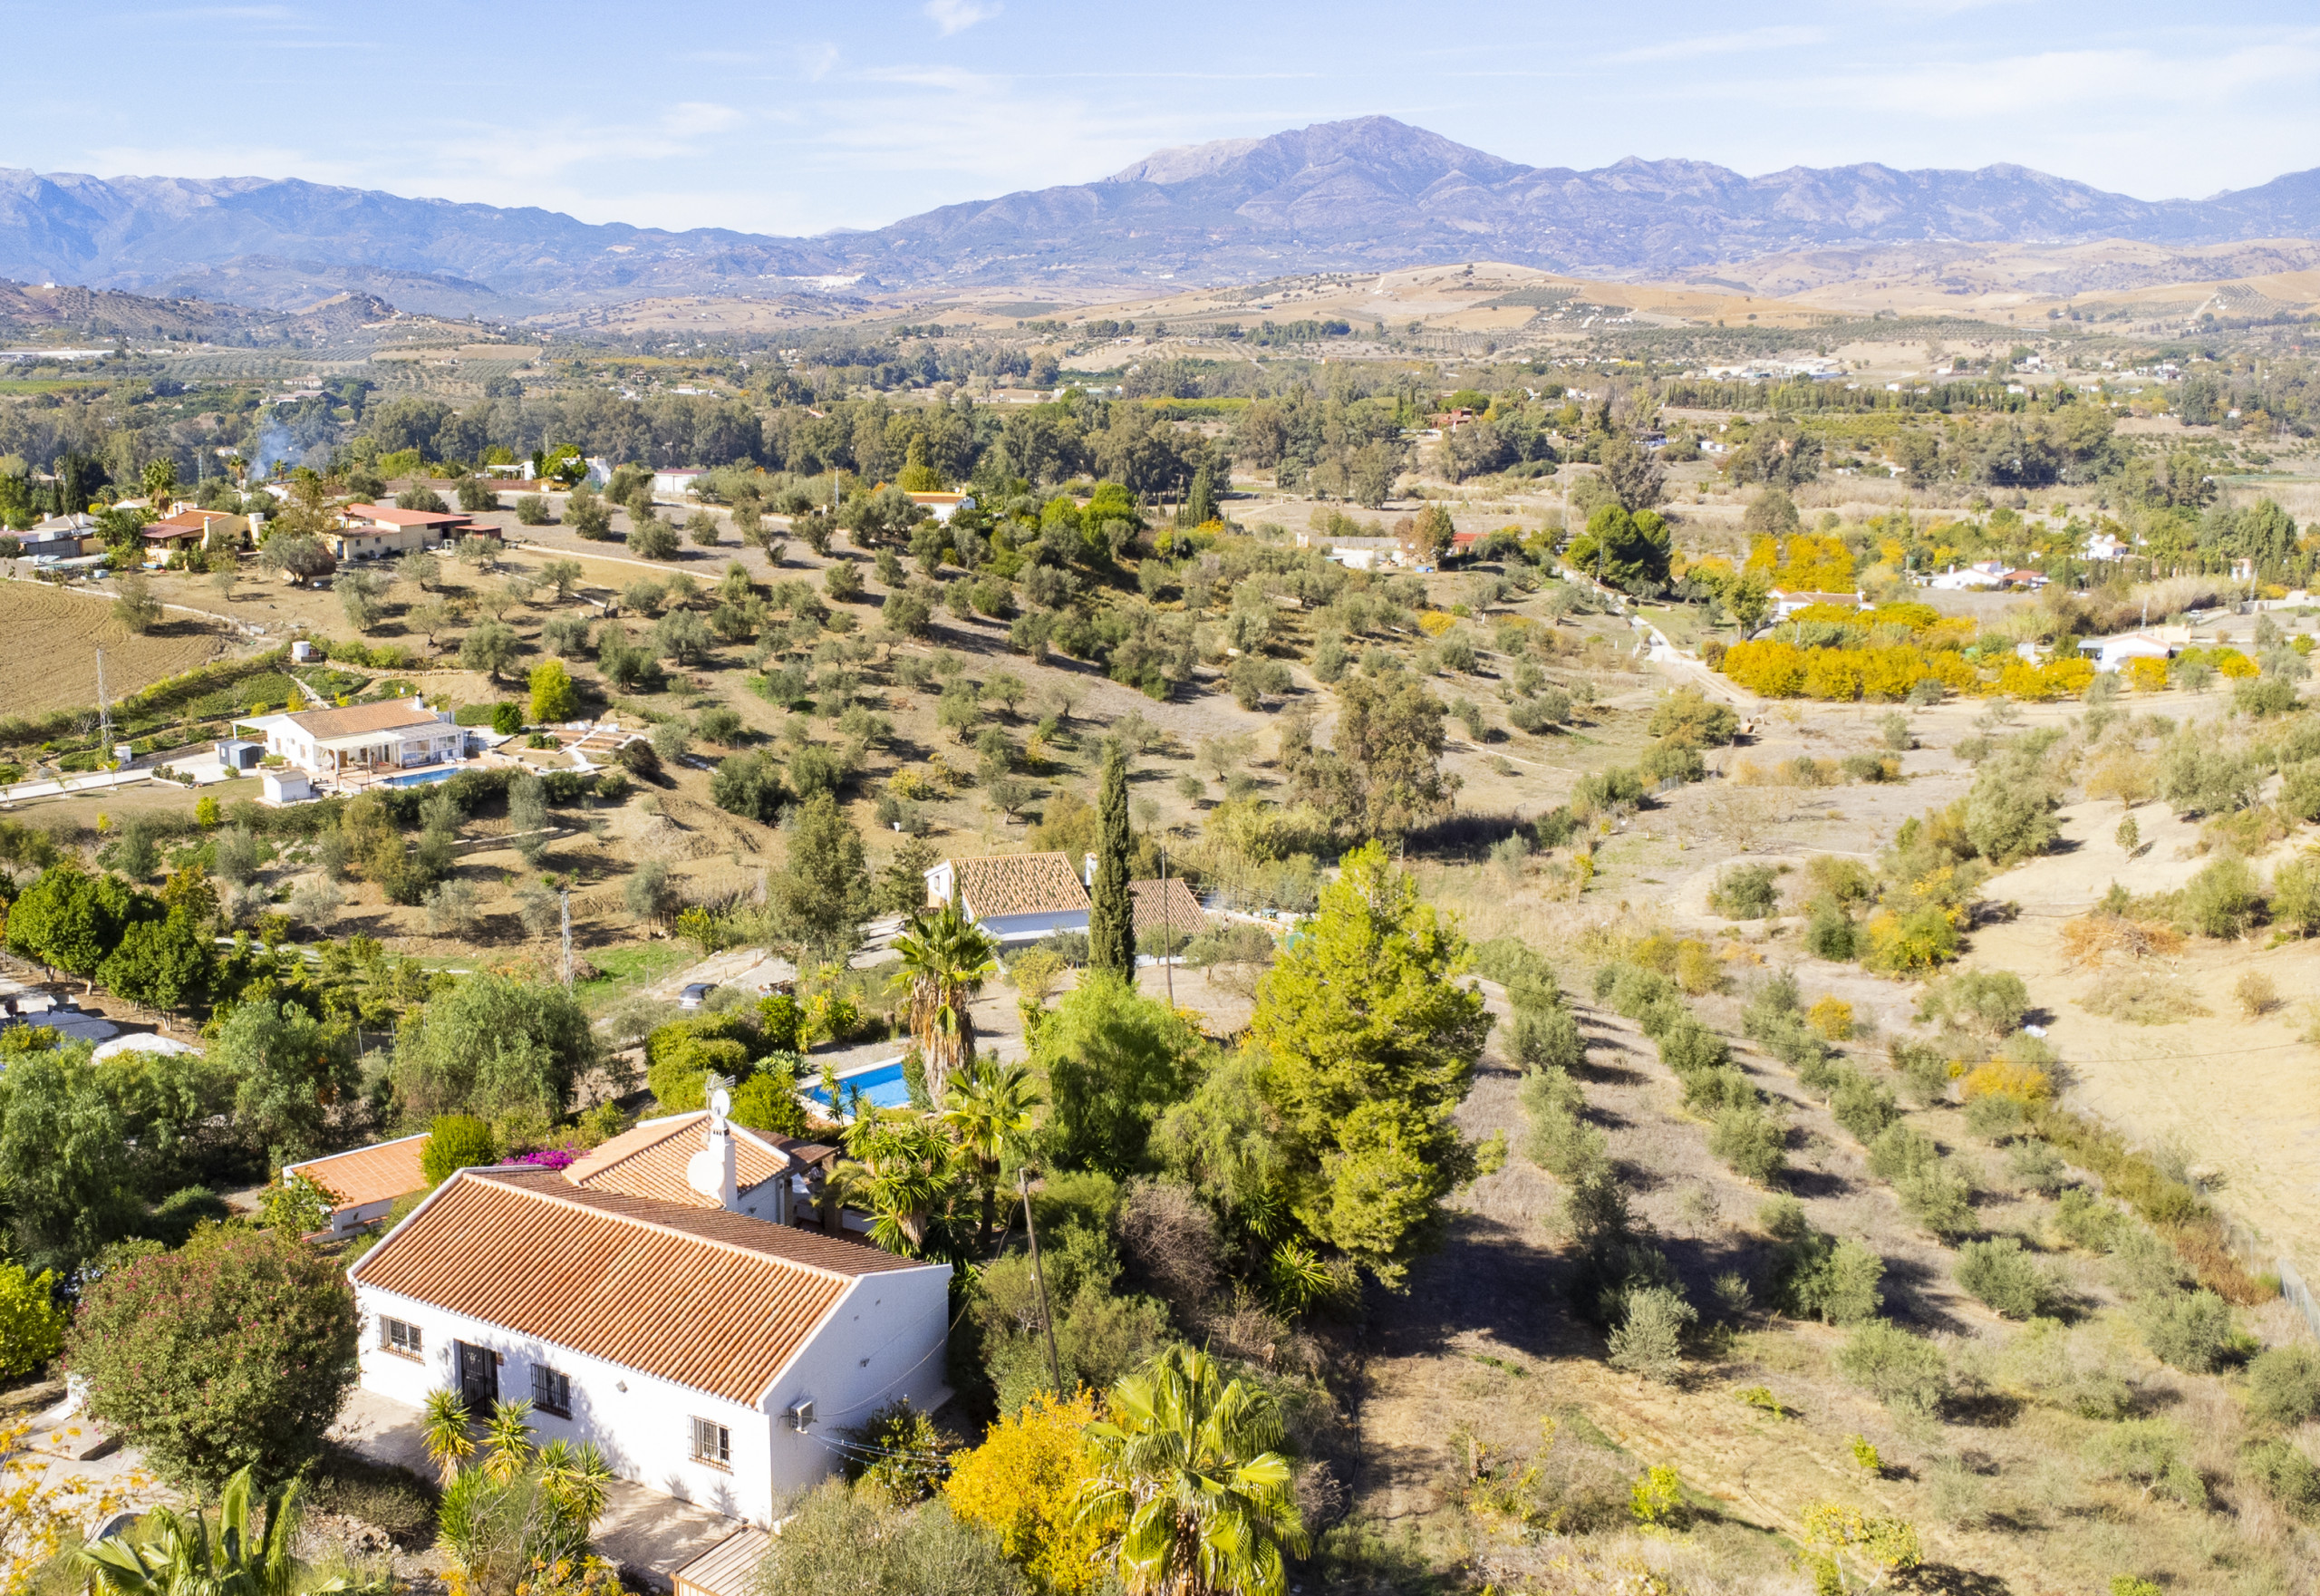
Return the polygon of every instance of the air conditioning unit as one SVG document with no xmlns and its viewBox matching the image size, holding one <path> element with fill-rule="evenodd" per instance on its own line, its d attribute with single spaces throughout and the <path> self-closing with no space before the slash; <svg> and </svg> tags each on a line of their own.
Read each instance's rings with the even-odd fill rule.
<svg viewBox="0 0 2320 1596">
<path fill-rule="evenodd" d="M 801 1433 L 807 1431 L 814 1421 L 814 1403 L 810 1398 L 798 1403 L 788 1409 L 785 1415 L 785 1423 L 788 1427 Z"/>
</svg>

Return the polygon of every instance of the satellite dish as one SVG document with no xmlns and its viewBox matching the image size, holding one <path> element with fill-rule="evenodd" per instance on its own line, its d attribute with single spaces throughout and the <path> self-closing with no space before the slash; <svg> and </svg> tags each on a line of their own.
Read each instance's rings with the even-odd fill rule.
<svg viewBox="0 0 2320 1596">
<path fill-rule="evenodd" d="M 721 1087 L 710 1093 L 708 1105 L 712 1117 L 721 1121 L 729 1116 L 730 1104 L 730 1093 Z"/>
</svg>

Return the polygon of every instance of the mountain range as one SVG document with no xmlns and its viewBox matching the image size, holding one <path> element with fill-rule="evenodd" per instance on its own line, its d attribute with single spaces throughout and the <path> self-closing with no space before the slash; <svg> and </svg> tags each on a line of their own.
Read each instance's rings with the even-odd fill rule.
<svg viewBox="0 0 2320 1596">
<path fill-rule="evenodd" d="M 1780 251 L 1865 244 L 2044 242 L 2114 237 L 2175 245 L 2320 236 L 2320 168 L 2199 200 L 2144 201 L 2020 167 L 1903 170 L 1873 163 L 1746 176 L 1707 162 L 1631 158 L 1592 170 L 1524 166 L 1380 115 L 1158 151 L 1105 179 L 946 206 L 876 229 L 807 238 L 590 223 L 536 208 L 495 208 L 273 179 L 100 178 L 0 168 L 0 276 L 293 311 L 348 293 L 435 314 L 498 317 L 665 295 L 788 292 L 803 279 L 858 278 L 870 286 L 1242 282 L 1300 272 L 1490 259 L 1587 276 L 1655 278 Z"/>
</svg>

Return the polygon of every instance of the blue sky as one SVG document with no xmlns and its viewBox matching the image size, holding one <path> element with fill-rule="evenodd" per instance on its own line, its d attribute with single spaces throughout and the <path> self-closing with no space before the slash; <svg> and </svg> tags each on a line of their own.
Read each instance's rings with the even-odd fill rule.
<svg viewBox="0 0 2320 1596">
<path fill-rule="evenodd" d="M 1382 111 L 1517 161 L 1590 168 L 1631 154 L 1708 160 L 1748 172 L 1873 160 L 1900 166 L 1969 167 L 2010 160 L 2149 198 L 2203 195 L 2320 164 L 2320 11 L 2272 0 L 2200 7 L 1999 0 L 1876 0 L 1782 5 L 1417 5 L 1359 0 L 1299 5 L 1194 0 L 1124 6 L 1020 0 L 871 0 L 813 6 L 691 0 L 628 8 L 576 3 L 134 5 L 17 4 L 5 14 L 14 62 L 0 165 L 112 174 L 282 176 L 501 205 L 538 204 L 594 220 L 796 233 L 876 225 L 940 204 L 1107 174 L 1153 149 Z M 94 36 L 112 66 L 87 69 Z"/>
</svg>

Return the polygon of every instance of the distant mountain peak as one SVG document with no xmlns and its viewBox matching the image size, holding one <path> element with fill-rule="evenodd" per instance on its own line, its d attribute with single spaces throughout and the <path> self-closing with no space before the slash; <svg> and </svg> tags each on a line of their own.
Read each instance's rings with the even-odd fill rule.
<svg viewBox="0 0 2320 1596">
<path fill-rule="evenodd" d="M 1172 147 L 1155 150 L 1104 180 L 1115 183 L 1145 183 L 1170 185 L 1208 176 L 1223 169 L 1262 141 L 1257 138 L 1216 140 L 1198 144 Z"/>
<path fill-rule="evenodd" d="M 1659 276 L 1800 248 L 1899 243 L 2129 238 L 2168 245 L 2320 236 L 2320 169 L 2200 201 L 2143 201 L 2006 162 L 1969 170 L 1902 170 L 1874 162 L 1748 176 L 1706 161 L 1629 156 L 1594 170 L 1527 166 L 1380 113 L 1156 150 L 1105 179 L 955 203 L 869 231 L 836 229 L 811 239 L 589 224 L 536 208 L 497 208 L 266 179 L 102 178 L 0 169 L 0 276 L 209 298 L 281 311 L 315 304 L 336 291 L 374 295 L 412 310 L 500 315 L 672 294 L 759 293 L 766 281 L 875 276 L 882 283 L 1020 284 L 1032 279 L 1245 281 L 1310 270 L 1371 270 L 1487 258 L 1588 276 Z"/>
</svg>

